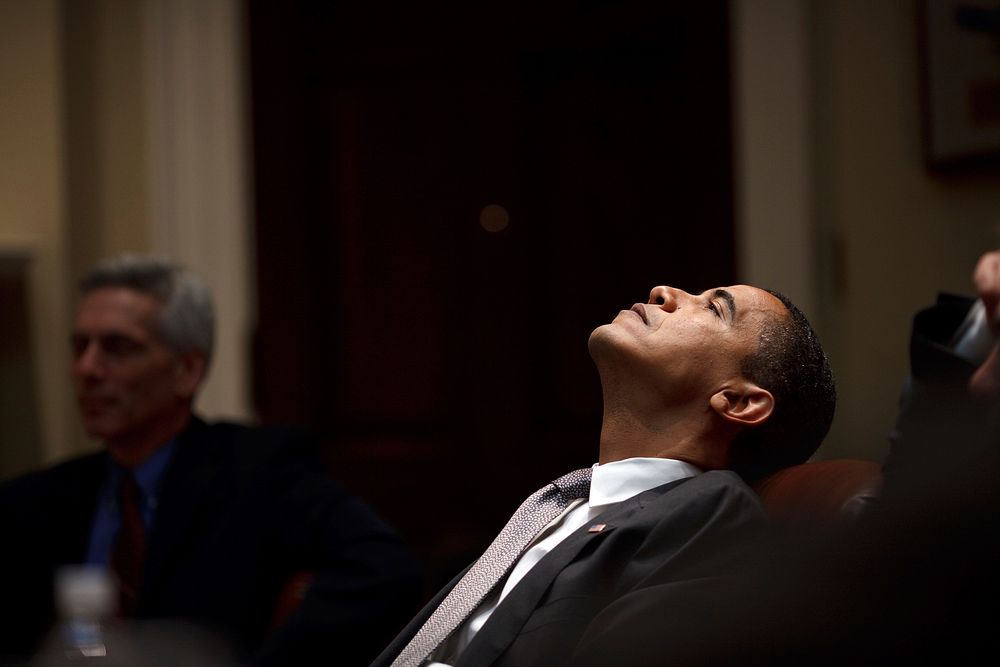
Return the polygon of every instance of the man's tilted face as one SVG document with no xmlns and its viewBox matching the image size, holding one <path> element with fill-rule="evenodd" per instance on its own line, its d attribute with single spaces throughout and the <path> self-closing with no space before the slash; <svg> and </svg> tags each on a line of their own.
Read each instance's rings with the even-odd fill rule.
<svg viewBox="0 0 1000 667">
<path fill-rule="evenodd" d="M 73 356 L 72 374 L 80 412 L 85 429 L 92 436 L 111 442 L 132 438 L 165 417 L 186 409 L 187 399 L 179 394 L 177 381 L 179 356 L 156 337 L 155 328 L 162 305 L 152 296 L 130 289 L 119 287 L 102 287 L 89 292 L 82 297 L 76 313 L 71 340 Z"/>
<path fill-rule="evenodd" d="M 653 289 L 647 304 L 634 304 L 631 309 L 621 311 L 610 324 L 599 327 L 590 336 L 591 353 L 598 365 L 610 364 L 618 372 L 650 386 L 665 398 L 689 398 L 717 388 L 719 383 L 739 376 L 742 359 L 756 350 L 763 324 L 772 316 L 787 317 L 787 311 L 779 300 L 764 290 L 744 285 L 711 289 L 696 295 L 672 287 L 660 286 Z"/>
</svg>

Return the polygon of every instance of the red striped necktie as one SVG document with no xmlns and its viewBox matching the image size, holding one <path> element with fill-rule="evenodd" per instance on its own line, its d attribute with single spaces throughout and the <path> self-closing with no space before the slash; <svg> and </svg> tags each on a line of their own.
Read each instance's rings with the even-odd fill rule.
<svg viewBox="0 0 1000 667">
<path fill-rule="evenodd" d="M 120 612 L 123 617 L 133 616 L 142 580 L 143 567 L 145 556 L 145 531 L 139 504 L 140 489 L 131 470 L 124 470 L 119 488 L 119 513 L 120 525 L 111 556 L 111 569 L 118 576 Z"/>
</svg>

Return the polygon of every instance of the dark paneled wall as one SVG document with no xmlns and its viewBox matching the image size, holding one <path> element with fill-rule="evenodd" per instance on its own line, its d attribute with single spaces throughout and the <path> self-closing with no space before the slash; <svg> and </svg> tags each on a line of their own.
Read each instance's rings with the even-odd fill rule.
<svg viewBox="0 0 1000 667">
<path fill-rule="evenodd" d="M 487 3 L 405 2 L 274 3 L 250 2 L 259 310 L 255 379 L 256 404 L 264 421 L 308 423 L 328 444 L 334 475 L 377 505 L 440 571 L 458 564 L 493 535 L 522 497 L 548 479 L 596 459 L 601 391 L 585 346 L 590 331 L 664 282 L 695 290 L 732 282 L 734 271 L 727 7 L 725 2 L 678 3 L 598 0 Z M 500 232 L 481 227 L 480 211 L 489 204 L 502 206 L 510 221 Z"/>
</svg>

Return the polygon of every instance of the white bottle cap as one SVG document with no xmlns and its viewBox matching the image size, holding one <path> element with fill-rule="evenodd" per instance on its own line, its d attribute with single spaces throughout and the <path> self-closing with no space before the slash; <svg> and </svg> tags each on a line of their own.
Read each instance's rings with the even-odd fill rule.
<svg viewBox="0 0 1000 667">
<path fill-rule="evenodd" d="M 81 565 L 79 566 L 66 566 L 57 571 L 55 577 L 55 590 L 57 607 L 62 616 L 110 616 L 116 612 L 116 587 L 110 574 L 106 568 L 92 565 Z"/>
</svg>

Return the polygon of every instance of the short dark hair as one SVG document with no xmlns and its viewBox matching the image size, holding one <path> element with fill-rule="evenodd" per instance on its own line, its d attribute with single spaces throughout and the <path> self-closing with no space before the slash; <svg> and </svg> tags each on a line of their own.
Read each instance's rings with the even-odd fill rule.
<svg viewBox="0 0 1000 667">
<path fill-rule="evenodd" d="M 78 285 L 81 295 L 106 287 L 125 287 L 151 296 L 163 305 L 155 332 L 165 344 L 176 352 L 198 351 L 204 355 L 207 364 L 211 356 L 214 339 L 214 309 L 209 289 L 198 277 L 166 258 L 152 255 L 125 254 L 100 263 L 84 276 Z"/>
<path fill-rule="evenodd" d="M 741 368 L 742 375 L 773 394 L 775 401 L 774 411 L 764 423 L 741 432 L 732 444 L 731 467 L 750 483 L 782 468 L 804 462 L 815 452 L 828 432 L 835 411 L 836 389 L 829 361 L 812 327 L 802 312 L 782 293 L 766 290 L 782 302 L 787 310 L 787 316 L 774 315 L 762 326 L 757 350 L 744 359 Z"/>
</svg>

